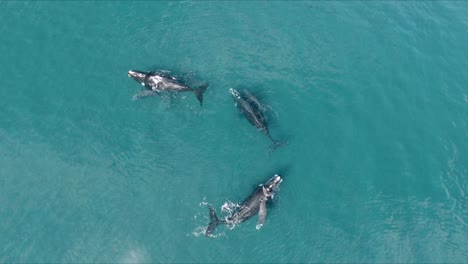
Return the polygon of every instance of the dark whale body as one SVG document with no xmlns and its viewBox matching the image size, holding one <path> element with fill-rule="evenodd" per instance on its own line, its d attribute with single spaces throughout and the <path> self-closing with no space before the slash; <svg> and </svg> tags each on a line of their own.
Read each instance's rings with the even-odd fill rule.
<svg viewBox="0 0 468 264">
<path fill-rule="evenodd" d="M 206 89 L 208 85 L 207 84 L 203 85 L 196 89 L 194 89 L 177 81 L 176 78 L 164 73 L 146 72 L 140 71 L 130 70 L 127 75 L 148 89 L 157 94 L 164 91 L 179 92 L 189 91 L 194 93 L 202 106 L 203 100 L 203 93 Z M 150 94 L 146 94 L 142 96 L 146 96 Z"/>
<path fill-rule="evenodd" d="M 271 136 L 269 131 L 267 119 L 264 113 L 265 109 L 259 101 L 252 93 L 247 90 L 244 90 L 244 96 L 236 90 L 232 88 L 229 91 L 233 97 L 236 105 L 243 115 L 247 118 L 250 123 L 271 140 L 272 144 L 272 150 L 287 143 L 286 141 L 280 141 L 274 140 Z"/>
<path fill-rule="evenodd" d="M 219 224 L 227 224 L 232 225 L 239 224 L 245 221 L 253 216 L 258 213 L 259 217 L 258 216 L 257 230 L 265 223 L 267 213 L 266 204 L 273 199 L 274 195 L 277 190 L 283 179 L 280 175 L 277 174 L 263 184 L 259 185 L 249 197 L 243 201 L 241 205 L 229 216 L 223 220 L 219 220 L 217 216 L 215 211 L 211 205 L 209 206 L 210 218 L 210 222 L 205 232 L 205 236 L 210 235 Z"/>
</svg>

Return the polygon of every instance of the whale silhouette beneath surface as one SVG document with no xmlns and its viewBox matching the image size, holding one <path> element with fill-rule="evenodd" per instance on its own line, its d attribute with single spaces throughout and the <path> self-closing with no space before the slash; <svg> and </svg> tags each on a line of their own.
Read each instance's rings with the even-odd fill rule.
<svg viewBox="0 0 468 264">
<path fill-rule="evenodd" d="M 273 150 L 280 146 L 284 145 L 288 143 L 287 141 L 283 141 L 275 140 L 271 137 L 269 130 L 267 119 L 264 113 L 266 108 L 259 101 L 250 91 L 244 89 L 244 94 L 242 94 L 235 89 L 231 88 L 230 87 L 229 91 L 235 101 L 235 104 L 242 114 L 247 118 L 250 123 L 271 140 L 272 144 L 270 149 Z"/>
</svg>

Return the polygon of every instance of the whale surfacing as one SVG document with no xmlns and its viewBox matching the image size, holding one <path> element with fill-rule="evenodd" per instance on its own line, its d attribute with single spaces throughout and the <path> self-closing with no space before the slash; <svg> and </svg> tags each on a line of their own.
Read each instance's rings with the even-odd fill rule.
<svg viewBox="0 0 468 264">
<path fill-rule="evenodd" d="M 249 90 L 244 90 L 244 94 L 242 94 L 234 88 L 230 88 L 229 91 L 233 98 L 237 107 L 246 118 L 247 118 L 251 125 L 255 127 L 262 133 L 270 139 L 272 143 L 271 150 L 273 150 L 280 146 L 284 145 L 288 143 L 287 141 L 283 141 L 275 140 L 271 137 L 269 130 L 267 119 L 265 115 L 265 108 L 253 94 Z"/>
<path fill-rule="evenodd" d="M 152 93 L 142 93 L 140 97 L 147 96 L 154 93 L 159 94 L 159 93 L 164 91 L 177 92 L 182 92 L 186 91 L 193 92 L 200 103 L 200 106 L 202 106 L 203 100 L 203 94 L 209 85 L 207 84 L 202 85 L 196 89 L 190 87 L 179 82 L 176 78 L 165 73 L 147 72 L 140 71 L 134 70 L 128 70 L 128 76 L 138 82 L 148 90 L 154 92 Z"/>
<path fill-rule="evenodd" d="M 214 209 L 211 205 L 209 206 L 210 222 L 205 232 L 205 236 L 209 236 L 219 224 L 225 224 L 232 225 L 241 223 L 258 213 L 258 219 L 256 227 L 258 230 L 262 227 L 266 220 L 267 213 L 267 209 L 266 205 L 271 201 L 283 180 L 280 175 L 277 174 L 264 183 L 259 185 L 249 197 L 243 201 L 241 205 L 222 221 L 218 218 Z"/>
</svg>

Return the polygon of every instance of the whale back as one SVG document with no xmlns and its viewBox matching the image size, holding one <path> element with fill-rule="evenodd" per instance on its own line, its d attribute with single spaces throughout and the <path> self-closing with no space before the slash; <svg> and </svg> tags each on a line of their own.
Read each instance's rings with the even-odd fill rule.
<svg viewBox="0 0 468 264">
<path fill-rule="evenodd" d="M 239 207 L 234 211 L 232 215 L 227 218 L 227 221 L 232 223 L 235 224 L 240 223 L 248 219 L 258 213 L 260 207 L 260 203 L 264 195 L 261 187 L 257 187 L 253 193 L 246 199 L 241 203 L 240 207 Z"/>
</svg>

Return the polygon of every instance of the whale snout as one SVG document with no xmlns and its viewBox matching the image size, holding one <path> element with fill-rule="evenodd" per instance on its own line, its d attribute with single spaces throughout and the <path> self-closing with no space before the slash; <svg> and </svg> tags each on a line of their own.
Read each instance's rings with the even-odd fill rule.
<svg viewBox="0 0 468 264">
<path fill-rule="evenodd" d="M 131 77 L 135 76 L 137 72 L 132 70 L 129 70 L 128 72 L 128 76 Z"/>
<path fill-rule="evenodd" d="M 283 180 L 281 176 L 279 174 L 275 174 L 273 181 L 275 185 L 279 186 L 279 184 L 281 184 Z"/>
<path fill-rule="evenodd" d="M 267 183 L 266 185 L 270 191 L 273 191 L 277 189 L 282 182 L 283 179 L 282 178 L 279 174 L 275 174 Z"/>
<path fill-rule="evenodd" d="M 129 77 L 140 83 L 144 83 L 145 78 L 147 74 L 147 73 L 139 71 L 133 70 L 129 70 L 128 73 L 128 77 Z"/>
<path fill-rule="evenodd" d="M 233 88 L 231 88 L 230 87 L 229 92 L 233 97 L 237 99 L 240 98 L 240 95 L 238 91 Z"/>
<path fill-rule="evenodd" d="M 128 73 L 128 77 L 135 78 L 137 78 L 143 75 L 143 72 L 133 70 L 129 70 Z"/>
</svg>

